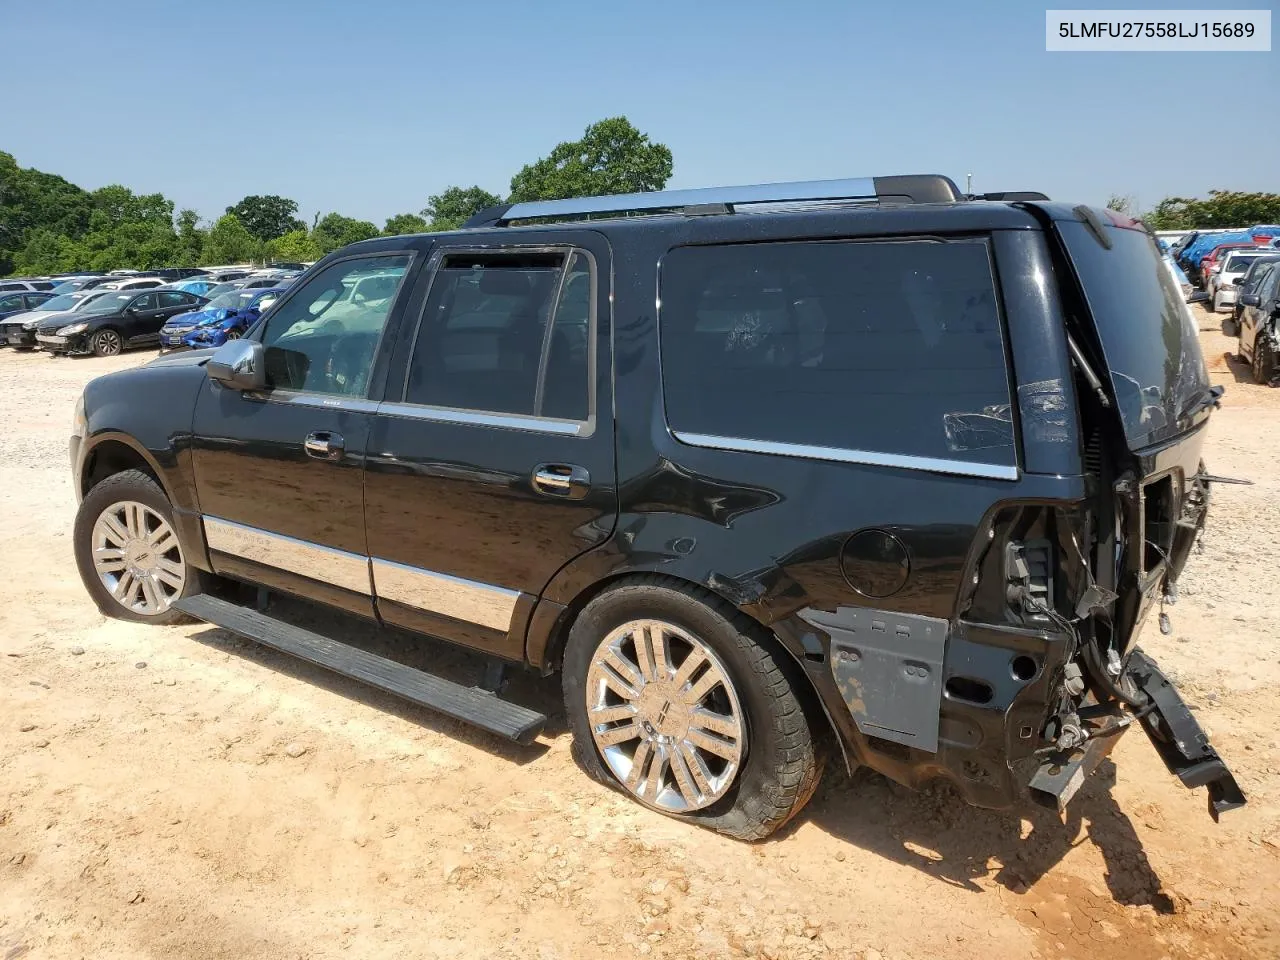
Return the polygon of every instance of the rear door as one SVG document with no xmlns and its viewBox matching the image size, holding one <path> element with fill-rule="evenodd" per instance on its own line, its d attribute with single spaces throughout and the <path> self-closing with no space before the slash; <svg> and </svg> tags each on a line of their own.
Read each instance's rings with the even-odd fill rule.
<svg viewBox="0 0 1280 960">
<path fill-rule="evenodd" d="M 437 245 L 411 316 L 404 321 L 386 397 L 374 416 L 365 473 L 366 524 L 378 610 L 383 620 L 515 659 L 523 658 L 525 628 L 534 600 L 562 565 L 608 538 L 616 520 L 616 502 L 610 368 L 610 248 L 599 234 L 583 231 L 545 236 L 523 233 L 519 244 L 477 247 L 458 240 Z"/>
</svg>

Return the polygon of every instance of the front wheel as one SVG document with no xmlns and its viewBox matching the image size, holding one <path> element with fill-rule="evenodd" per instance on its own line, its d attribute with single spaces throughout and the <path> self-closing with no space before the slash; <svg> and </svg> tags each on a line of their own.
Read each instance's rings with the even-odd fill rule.
<svg viewBox="0 0 1280 960">
<path fill-rule="evenodd" d="M 226 341 L 234 341 L 242 338 L 242 332 L 237 329 L 232 329 L 226 333 Z"/>
<path fill-rule="evenodd" d="M 104 357 L 119 355 L 122 351 L 123 341 L 119 332 L 111 328 L 103 328 L 92 335 L 89 342 L 90 348 L 95 356 Z"/>
<path fill-rule="evenodd" d="M 130 621 L 153 624 L 168 624 L 183 621 L 183 615 L 170 607 L 175 600 L 201 592 L 201 572 L 189 565 L 175 530 L 172 507 L 157 483 L 141 471 L 129 470 L 114 475 L 95 486 L 83 500 L 77 514 L 73 531 L 75 559 L 84 585 L 104 615 Z"/>
<path fill-rule="evenodd" d="M 653 578 L 613 588 L 590 602 L 575 621 L 565 650 L 563 676 L 566 710 L 573 734 L 575 757 L 589 775 L 659 812 L 710 827 L 740 840 L 762 839 L 784 824 L 804 806 L 817 786 L 821 768 L 810 723 L 795 686 L 805 681 L 759 627 L 723 600 Z"/>
</svg>

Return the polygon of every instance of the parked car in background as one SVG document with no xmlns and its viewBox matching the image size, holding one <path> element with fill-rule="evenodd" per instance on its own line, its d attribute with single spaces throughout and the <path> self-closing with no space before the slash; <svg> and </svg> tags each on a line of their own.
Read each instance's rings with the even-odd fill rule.
<svg viewBox="0 0 1280 960">
<path fill-rule="evenodd" d="M 117 282 L 122 278 L 108 275 L 97 275 L 71 279 L 62 282 L 56 286 L 54 292 L 60 294 L 81 290 L 97 289 L 111 283 Z"/>
<path fill-rule="evenodd" d="M 1230 251 L 1253 249 L 1254 245 L 1250 242 L 1235 241 L 1217 245 L 1200 260 L 1199 268 L 1200 284 L 1207 293 L 1211 277 L 1216 268 L 1220 266 L 1223 257 Z"/>
<path fill-rule="evenodd" d="M 176 289 L 202 296 L 207 295 L 208 291 L 217 285 L 217 281 L 207 277 L 201 277 L 171 282 L 163 285 L 160 289 Z"/>
<path fill-rule="evenodd" d="M 1239 324 L 1238 354 L 1249 363 L 1254 380 L 1260 384 L 1275 385 L 1278 372 L 1277 361 L 1280 356 L 1280 330 L 1276 327 L 1280 319 L 1280 266 L 1272 265 L 1254 292 L 1240 295 L 1241 312 Z"/>
<path fill-rule="evenodd" d="M 0 293 L 29 291 L 34 292 L 51 291 L 56 285 L 53 281 L 41 279 L 9 279 L 0 281 Z"/>
<path fill-rule="evenodd" d="M 1269 256 L 1265 248 L 1252 248 L 1226 252 L 1215 267 L 1208 275 L 1206 291 L 1209 297 L 1209 308 L 1212 313 L 1234 305 L 1236 293 L 1236 281 L 1244 276 L 1252 262 L 1256 259 Z"/>
<path fill-rule="evenodd" d="M 1257 293 L 1271 271 L 1280 260 L 1280 250 L 1271 254 L 1254 258 L 1245 274 L 1236 284 L 1236 294 L 1232 309 L 1232 317 L 1224 323 L 1224 332 L 1228 335 L 1237 335 L 1242 311 L 1241 297 L 1247 294 Z"/>
<path fill-rule="evenodd" d="M 36 292 L 30 291 L 18 292 L 12 292 L 0 293 L 0 320 L 2 320 L 34 310 L 38 310 L 42 304 L 56 296 L 52 293 L 47 291 Z"/>
<path fill-rule="evenodd" d="M 121 291 L 148 289 L 163 286 L 166 281 L 162 278 L 149 275 L 123 279 L 117 279 L 102 286 L 106 289 L 111 289 Z"/>
<path fill-rule="evenodd" d="M 224 283 L 243 278 L 250 275 L 251 270 L 240 268 L 210 270 L 206 273 L 208 278 L 216 283 Z"/>
<path fill-rule="evenodd" d="M 171 316 L 188 311 L 205 302 L 203 298 L 181 291 L 115 291 L 94 301 L 83 313 L 70 318 L 54 317 L 39 323 L 36 332 L 36 341 L 41 348 L 56 353 L 92 353 L 98 356 L 113 356 L 130 347 L 152 345 L 158 342 L 160 329 Z"/>
<path fill-rule="evenodd" d="M 52 317 L 68 317 L 76 312 L 84 309 L 95 300 L 112 292 L 99 289 L 57 295 L 43 303 L 40 309 L 13 316 L 4 321 L 0 321 L 0 343 L 19 349 L 33 349 L 37 347 L 36 330 L 39 324 Z"/>
<path fill-rule="evenodd" d="M 173 316 L 160 331 L 161 352 L 180 349 L 214 347 L 241 337 L 285 291 L 284 287 L 274 288 L 247 288 L 222 294 L 201 306 L 199 310 Z"/>
<path fill-rule="evenodd" d="M 286 285 L 277 278 L 271 277 L 246 277 L 241 279 L 217 285 L 209 290 L 205 296 L 211 299 L 233 291 L 244 289 L 262 289 Z"/>
</svg>

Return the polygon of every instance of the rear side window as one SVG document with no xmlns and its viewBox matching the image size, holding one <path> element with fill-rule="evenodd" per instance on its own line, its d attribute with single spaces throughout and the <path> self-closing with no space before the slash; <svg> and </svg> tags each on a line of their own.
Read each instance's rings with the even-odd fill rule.
<svg viewBox="0 0 1280 960">
<path fill-rule="evenodd" d="M 1006 466 L 1015 465 L 1008 372 L 987 243 L 979 240 L 923 241 L 807 242 L 675 248 L 662 267 L 660 327 L 664 393 L 668 423 L 677 433 Z"/>
<path fill-rule="evenodd" d="M 590 406 L 591 308 L 594 284 L 590 258 L 581 251 L 512 253 L 461 253 L 445 256 L 433 280 L 411 360 L 405 402 L 428 406 L 586 422 Z"/>
</svg>

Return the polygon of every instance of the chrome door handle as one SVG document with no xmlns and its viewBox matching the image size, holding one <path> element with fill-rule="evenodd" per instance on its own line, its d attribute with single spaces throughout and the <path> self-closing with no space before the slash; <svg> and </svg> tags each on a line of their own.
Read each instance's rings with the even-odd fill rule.
<svg viewBox="0 0 1280 960">
<path fill-rule="evenodd" d="M 343 456 L 345 451 L 343 438 L 338 434 L 328 431 L 316 431 L 309 434 L 304 441 L 304 448 L 308 456 L 318 459 L 330 461 L 340 460 Z"/>
<path fill-rule="evenodd" d="M 535 490 L 546 495 L 567 499 L 583 499 L 590 490 L 590 475 L 584 467 L 568 464 L 543 463 L 536 466 L 532 474 L 532 484 Z"/>
</svg>

